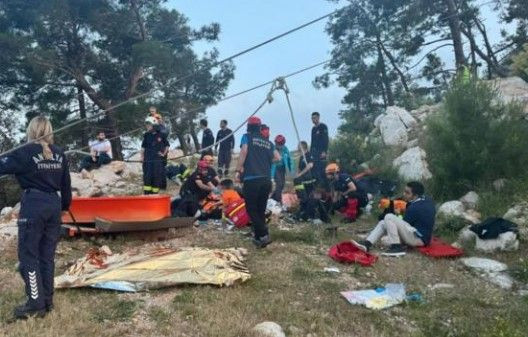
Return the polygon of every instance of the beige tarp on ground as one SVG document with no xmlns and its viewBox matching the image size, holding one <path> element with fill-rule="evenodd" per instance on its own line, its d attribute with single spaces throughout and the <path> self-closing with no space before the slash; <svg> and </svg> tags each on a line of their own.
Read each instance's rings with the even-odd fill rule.
<svg viewBox="0 0 528 337">
<path fill-rule="evenodd" d="M 251 276 L 244 262 L 245 249 L 239 249 L 171 248 L 145 246 L 139 249 L 119 254 L 114 254 L 106 247 L 90 250 L 86 256 L 75 263 L 62 275 L 55 278 L 55 288 L 93 287 L 123 291 L 139 291 L 174 286 L 180 284 L 205 284 L 221 286 L 230 286 L 237 282 L 247 281 Z"/>
</svg>

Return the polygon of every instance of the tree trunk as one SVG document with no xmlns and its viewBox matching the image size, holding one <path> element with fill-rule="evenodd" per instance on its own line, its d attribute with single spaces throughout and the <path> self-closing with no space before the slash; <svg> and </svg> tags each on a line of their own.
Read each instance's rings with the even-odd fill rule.
<svg viewBox="0 0 528 337">
<path fill-rule="evenodd" d="M 395 59 L 392 54 L 388 51 L 380 40 L 378 40 L 381 48 L 391 63 L 391 64 L 398 74 L 400 78 L 402 84 L 406 92 L 410 92 L 410 90 L 408 86 L 407 81 L 404 74 L 403 73 L 399 68 Z"/>
<path fill-rule="evenodd" d="M 188 155 L 189 154 L 189 150 L 186 142 L 185 137 L 183 132 L 177 132 L 176 136 L 177 136 L 179 142 L 184 155 Z"/>
<path fill-rule="evenodd" d="M 111 139 L 113 158 L 117 160 L 123 160 L 123 152 L 122 154 L 123 149 L 117 126 L 117 121 L 111 113 L 108 110 L 104 119 L 103 123 L 107 131 L 106 132 L 108 138 Z"/>
<path fill-rule="evenodd" d="M 460 26 L 460 20 L 456 6 L 454 0 L 443 0 L 446 5 L 447 9 L 446 17 L 448 18 L 448 22 L 454 47 L 455 58 L 457 69 L 466 64 L 465 59 L 463 45 L 462 40 L 462 36 Z"/>
<path fill-rule="evenodd" d="M 395 104 L 391 86 L 386 71 L 386 66 L 383 54 L 379 43 L 377 44 L 378 54 L 378 66 L 382 81 L 385 87 L 385 91 L 387 99 L 387 102 L 388 106 L 392 106 Z"/>
<path fill-rule="evenodd" d="M 195 145 L 196 150 L 199 151 L 201 148 L 201 146 L 197 136 L 196 132 L 194 128 L 194 126 L 192 122 L 190 122 L 189 125 L 189 131 Z"/>
<path fill-rule="evenodd" d="M 88 125 L 86 119 L 87 116 L 86 111 L 85 101 L 83 89 L 78 85 L 77 86 L 77 95 L 79 106 L 80 119 L 86 120 L 81 124 L 81 146 L 85 149 L 88 145 Z"/>
</svg>

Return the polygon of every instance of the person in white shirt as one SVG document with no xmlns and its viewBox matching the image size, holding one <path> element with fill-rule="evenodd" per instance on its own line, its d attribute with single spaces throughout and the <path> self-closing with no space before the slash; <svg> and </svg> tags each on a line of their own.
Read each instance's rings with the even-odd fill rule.
<svg viewBox="0 0 528 337">
<path fill-rule="evenodd" d="M 94 168 L 98 168 L 104 165 L 109 164 L 112 160 L 112 149 L 110 141 L 106 139 L 106 134 L 102 131 L 98 132 L 96 140 L 89 142 L 90 150 L 90 155 L 84 158 L 81 163 L 81 171 L 84 170 L 90 171 Z"/>
</svg>

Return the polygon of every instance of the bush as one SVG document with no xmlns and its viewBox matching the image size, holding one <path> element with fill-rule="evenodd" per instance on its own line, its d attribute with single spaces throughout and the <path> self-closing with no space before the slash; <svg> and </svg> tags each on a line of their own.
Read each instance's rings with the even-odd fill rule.
<svg viewBox="0 0 528 337">
<path fill-rule="evenodd" d="M 523 115 L 523 108 L 516 103 L 504 104 L 499 101 L 497 91 L 486 83 L 476 80 L 467 82 L 456 81 L 446 95 L 443 110 L 428 120 L 428 134 L 426 138 L 426 148 L 433 177 L 430 187 L 437 198 L 457 198 L 467 191 L 499 178 L 514 179 L 527 176 L 526 169 L 528 165 L 528 124 Z"/>
<path fill-rule="evenodd" d="M 524 46 L 524 50 L 518 54 L 513 58 L 513 64 L 512 66 L 515 74 L 519 76 L 528 82 L 528 44 L 527 44 L 525 45 Z"/>
<path fill-rule="evenodd" d="M 338 163 L 344 171 L 352 173 L 359 171 L 359 165 L 372 159 L 375 155 L 379 153 L 380 147 L 376 144 L 369 143 L 366 139 L 366 136 L 358 134 L 341 133 L 337 138 L 332 140 L 329 149 L 329 160 Z"/>
</svg>

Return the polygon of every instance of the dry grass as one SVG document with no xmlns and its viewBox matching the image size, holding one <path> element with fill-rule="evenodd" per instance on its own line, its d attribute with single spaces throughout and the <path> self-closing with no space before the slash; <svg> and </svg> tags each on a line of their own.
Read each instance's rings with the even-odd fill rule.
<svg viewBox="0 0 528 337">
<path fill-rule="evenodd" d="M 401 259 L 383 258 L 372 268 L 336 264 L 325 255 L 330 245 L 370 226 L 373 222 L 368 220 L 341 228 L 337 238 L 330 237 L 312 228 L 302 227 L 288 231 L 275 228 L 272 233 L 275 241 L 267 250 L 255 251 L 248 240 L 240 234 L 225 234 L 213 228 L 185 232 L 184 237 L 173 239 L 174 243 L 183 246 L 229 247 L 242 246 L 250 249 L 248 265 L 253 277 L 247 283 L 228 288 L 201 286 L 187 286 L 143 293 L 128 294 L 92 289 L 63 290 L 56 293 L 56 310 L 46 318 L 22 322 L 8 323 L 13 306 L 22 299 L 22 283 L 15 271 L 16 249 L 13 245 L 1 253 L 0 266 L 0 335 L 13 336 L 211 336 L 219 337 L 238 336 L 253 336 L 251 328 L 262 321 L 274 321 L 281 325 L 289 336 L 525 336 L 527 328 L 528 301 L 512 292 L 503 291 L 464 269 L 457 261 L 445 260 L 437 261 L 412 253 Z M 405 304 L 389 310 L 378 312 L 350 305 L 340 296 L 340 291 L 381 285 L 387 282 L 405 282 L 410 291 L 421 292 L 426 302 Z M 57 258 L 57 272 L 61 272 L 92 245 L 108 244 L 115 252 L 142 243 L 125 237 L 113 239 L 102 238 L 95 241 L 61 241 Z M 526 252 L 524 248 L 519 252 L 501 255 L 496 258 L 514 266 Z M 432 290 L 430 286 L 437 283 L 452 283 L 456 288 Z M 338 266 L 341 270 L 340 274 L 323 273 L 323 267 Z"/>
</svg>

